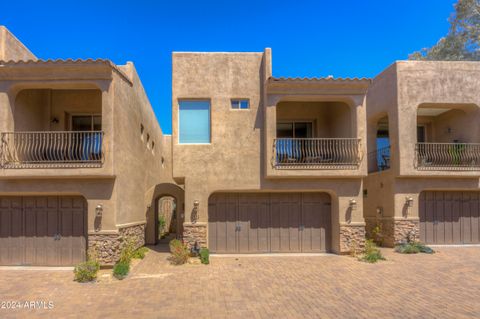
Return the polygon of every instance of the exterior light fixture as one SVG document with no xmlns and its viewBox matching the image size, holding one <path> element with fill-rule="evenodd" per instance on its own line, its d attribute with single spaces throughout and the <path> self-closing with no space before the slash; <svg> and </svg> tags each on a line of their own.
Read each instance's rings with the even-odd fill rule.
<svg viewBox="0 0 480 319">
<path fill-rule="evenodd" d="M 349 206 L 351 209 L 352 210 L 356 210 L 357 206 L 357 201 L 354 199 L 350 199 L 349 202 Z"/>
<path fill-rule="evenodd" d="M 57 117 L 53 117 L 55 118 L 52 118 L 51 123 L 54 124 L 58 124 L 59 123 L 59 119 Z"/>
<path fill-rule="evenodd" d="M 197 222 L 198 218 L 199 202 L 199 200 L 194 200 L 193 203 L 193 208 L 191 218 L 191 220 L 193 224 Z"/>
<path fill-rule="evenodd" d="M 383 213 L 383 208 L 382 207 L 378 207 L 377 206 L 376 211 L 378 215 L 382 215 Z"/>
<path fill-rule="evenodd" d="M 413 205 L 413 198 L 409 196 L 406 197 L 406 202 L 405 202 L 407 206 L 408 207 L 412 207 Z"/>
<path fill-rule="evenodd" d="M 95 209 L 95 215 L 97 218 L 101 218 L 103 214 L 103 204 L 98 204 Z"/>
</svg>

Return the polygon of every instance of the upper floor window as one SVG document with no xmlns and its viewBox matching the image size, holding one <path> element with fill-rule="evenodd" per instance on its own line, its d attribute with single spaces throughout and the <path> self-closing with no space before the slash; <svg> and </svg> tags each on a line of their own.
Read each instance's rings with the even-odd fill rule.
<svg viewBox="0 0 480 319">
<path fill-rule="evenodd" d="M 277 125 L 277 138 L 312 138 L 313 136 L 312 122 L 278 122 Z"/>
<path fill-rule="evenodd" d="M 210 143 L 210 102 L 205 100 L 184 100 L 179 102 L 179 144 L 206 144 Z"/>
<path fill-rule="evenodd" d="M 232 100 L 231 101 L 231 108 L 234 109 L 249 109 L 249 100 L 245 99 L 234 99 Z"/>
<path fill-rule="evenodd" d="M 85 115 L 81 114 L 83 115 L 72 115 L 71 118 L 71 127 L 72 131 L 99 131 L 102 129 L 101 126 L 101 115 L 91 114 Z"/>
</svg>

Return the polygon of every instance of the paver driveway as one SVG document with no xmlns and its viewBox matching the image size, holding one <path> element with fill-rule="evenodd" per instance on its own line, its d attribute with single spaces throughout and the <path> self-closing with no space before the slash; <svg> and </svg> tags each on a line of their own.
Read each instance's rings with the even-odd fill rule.
<svg viewBox="0 0 480 319">
<path fill-rule="evenodd" d="M 121 281 L 104 278 L 97 284 L 79 284 L 72 281 L 72 272 L 65 271 L 0 270 L 0 300 L 8 301 L 45 300 L 54 302 L 53 310 L 0 310 L 0 318 L 21 317 L 65 318 L 69 317 L 138 318 L 364 318 L 442 318 L 480 317 L 480 247 L 464 248 L 440 248 L 436 255 L 399 255 L 387 249 L 383 250 L 388 260 L 377 264 L 364 264 L 350 257 L 332 256 L 300 257 L 267 257 L 213 258 L 210 266 L 197 265 L 175 266 L 167 265 L 165 253 L 151 251 L 144 260 L 135 266 L 129 278 Z"/>
</svg>

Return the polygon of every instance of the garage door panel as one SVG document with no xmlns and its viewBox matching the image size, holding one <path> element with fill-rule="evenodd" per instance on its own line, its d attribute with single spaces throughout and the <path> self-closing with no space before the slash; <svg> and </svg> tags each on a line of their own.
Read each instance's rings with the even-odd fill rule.
<svg viewBox="0 0 480 319">
<path fill-rule="evenodd" d="M 452 201 L 450 200 L 446 200 L 442 203 L 444 214 L 444 239 L 445 237 L 444 243 L 447 244 L 451 244 L 455 241 L 453 239 L 454 233 L 454 229 L 453 231 L 454 223 L 453 225 L 454 218 Z"/>
<path fill-rule="evenodd" d="M 34 196 L 22 197 L 6 197 L 0 197 L 0 263 L 4 265 L 16 264 L 21 265 L 71 265 L 85 260 L 86 254 L 86 209 L 85 200 L 80 197 Z M 73 208 L 74 198 L 77 202 L 84 202 L 77 208 Z M 62 208 L 58 203 L 65 197 L 64 203 L 69 203 Z M 55 236 L 60 234 L 61 237 Z"/>
<path fill-rule="evenodd" d="M 215 211 L 213 224 L 209 224 L 216 228 L 216 230 L 212 236 L 215 235 L 212 239 L 212 241 L 216 241 L 216 252 L 227 252 L 236 250 L 236 238 L 235 240 L 236 230 L 237 202 L 236 197 L 226 194 L 226 196 L 219 196 L 215 198 L 215 202 L 212 203 L 213 210 Z"/>
<path fill-rule="evenodd" d="M 435 240 L 434 235 L 434 202 L 435 204 L 434 199 L 430 195 L 428 199 L 427 197 L 426 206 L 426 223 L 425 227 L 426 231 L 426 240 L 429 241 L 433 241 Z"/>
<path fill-rule="evenodd" d="M 236 193 L 230 194 L 218 193 L 211 196 L 209 202 L 209 245 L 212 252 L 222 253 L 235 252 L 245 253 L 278 252 L 325 251 L 330 247 L 325 237 L 329 236 L 330 222 L 330 207 L 325 208 L 325 202 L 329 200 L 329 195 L 321 193 Z M 232 236 L 223 236 L 218 233 L 227 227 L 234 214 L 236 219 L 237 232 Z M 236 246 L 226 243 L 235 239 Z M 305 209 L 310 211 L 305 215 Z M 223 219 L 221 215 L 228 215 Z M 308 227 L 301 227 L 306 223 Z M 304 240 L 309 244 L 303 244 Z M 221 205 L 230 203 L 231 205 Z"/>
<path fill-rule="evenodd" d="M 429 244 L 476 244 L 480 243 L 479 226 L 479 192 L 445 191 L 433 191 L 431 192 L 423 192 L 420 196 L 419 209 L 421 240 Z M 434 198 L 435 203 L 432 210 L 431 199 Z M 430 223 L 433 223 L 434 227 L 430 228 Z"/>
<path fill-rule="evenodd" d="M 436 196 L 433 204 L 435 208 L 434 213 L 433 230 L 436 242 L 441 243 L 445 243 L 445 215 L 443 201 L 443 196 L 440 195 L 442 194 L 437 194 L 440 196 Z"/>
<path fill-rule="evenodd" d="M 208 227 L 209 249 L 213 252 L 218 251 L 217 242 L 218 244 L 218 238 L 217 240 L 218 232 L 218 224 L 219 218 L 217 214 L 215 199 L 215 196 L 214 198 L 210 198 L 208 206 L 209 222 Z"/>
<path fill-rule="evenodd" d="M 426 205 L 425 200 L 423 192 L 420 196 L 419 201 L 419 217 L 420 221 L 422 221 L 419 225 L 420 237 L 420 241 L 425 243 L 427 242 L 426 237 L 426 210 Z"/>
<path fill-rule="evenodd" d="M 472 199 L 470 202 L 471 222 L 471 227 L 472 243 L 478 243 L 480 242 L 479 231 L 479 200 L 478 193 L 471 193 Z"/>
</svg>

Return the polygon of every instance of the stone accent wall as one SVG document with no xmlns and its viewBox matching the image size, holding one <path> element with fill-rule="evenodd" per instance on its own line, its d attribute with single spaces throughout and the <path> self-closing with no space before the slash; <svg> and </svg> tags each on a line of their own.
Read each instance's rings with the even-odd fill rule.
<svg viewBox="0 0 480 319">
<path fill-rule="evenodd" d="M 355 249 L 357 253 L 361 252 L 365 246 L 365 226 L 361 225 L 340 225 L 340 254 L 347 254 L 353 252 Z"/>
<path fill-rule="evenodd" d="M 394 243 L 396 244 L 407 241 L 410 236 L 410 240 L 418 241 L 420 239 L 419 226 L 419 220 L 405 220 L 396 220 L 394 223 Z"/>
<path fill-rule="evenodd" d="M 383 246 L 388 247 L 393 247 L 397 244 L 406 241 L 410 234 L 412 240 L 419 240 L 419 221 L 417 220 L 403 219 L 405 220 L 384 219 L 381 220 L 383 240 Z"/>
<path fill-rule="evenodd" d="M 136 225 L 119 229 L 118 233 L 110 234 L 89 234 L 88 239 L 88 250 L 89 254 L 94 253 L 102 266 L 107 266 L 114 265 L 117 260 L 119 259 L 121 250 L 124 244 L 126 238 L 132 237 L 135 241 L 135 247 L 138 248 L 145 244 L 145 224 L 139 224 L 141 225 Z"/>
<path fill-rule="evenodd" d="M 183 240 L 186 245 L 190 248 L 194 246 L 196 241 L 200 247 L 207 247 L 207 227 L 206 223 L 200 223 L 190 224 L 184 223 L 183 228 Z"/>
</svg>

